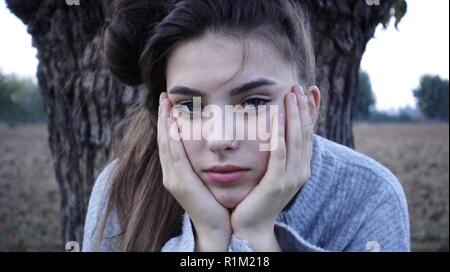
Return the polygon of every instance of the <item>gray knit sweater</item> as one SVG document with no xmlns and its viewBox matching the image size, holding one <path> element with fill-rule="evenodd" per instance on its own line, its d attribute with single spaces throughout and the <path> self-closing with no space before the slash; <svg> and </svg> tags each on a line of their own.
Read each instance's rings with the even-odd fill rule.
<svg viewBox="0 0 450 272">
<path fill-rule="evenodd" d="M 410 251 L 410 234 L 407 202 L 401 185 L 391 172 L 375 161 L 351 149 L 314 134 L 311 176 L 291 202 L 290 206 L 279 214 L 275 224 L 275 235 L 282 251 Z M 100 174 L 96 181 L 89 201 L 85 224 L 82 251 L 114 251 L 120 236 L 113 237 L 121 231 L 115 210 L 109 216 L 99 250 L 94 247 L 100 215 L 104 216 L 105 207 L 108 196 L 108 186 L 115 162 L 114 160 Z M 172 238 L 163 246 L 162 251 L 175 251 L 192 252 L 195 248 L 193 228 L 189 215 L 185 212 L 182 219 L 182 232 L 177 236 Z M 228 251 L 252 251 L 247 241 L 240 239 L 233 234 L 230 238 Z"/>
</svg>

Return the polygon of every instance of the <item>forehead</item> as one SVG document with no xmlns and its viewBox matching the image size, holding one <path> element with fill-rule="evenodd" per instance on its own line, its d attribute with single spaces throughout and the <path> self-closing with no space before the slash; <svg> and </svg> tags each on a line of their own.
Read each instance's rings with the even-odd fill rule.
<svg viewBox="0 0 450 272">
<path fill-rule="evenodd" d="M 229 86 L 259 77 L 264 77 L 271 78 L 277 81 L 289 80 L 292 76 L 291 64 L 287 62 L 281 57 L 281 53 L 270 43 L 260 39 L 254 38 L 247 38 L 242 42 L 238 39 L 231 36 L 213 34 L 209 34 L 201 38 L 187 41 L 176 47 L 169 56 L 166 69 L 167 85 L 167 90 L 176 85 L 182 85 L 200 89 L 208 90 L 222 86 Z M 247 55 L 244 63 L 244 49 Z"/>
</svg>

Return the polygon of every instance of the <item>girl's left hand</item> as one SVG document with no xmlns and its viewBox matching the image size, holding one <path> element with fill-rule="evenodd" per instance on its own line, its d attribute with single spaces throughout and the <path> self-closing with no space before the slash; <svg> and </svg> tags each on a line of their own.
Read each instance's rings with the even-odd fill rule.
<svg viewBox="0 0 450 272">
<path fill-rule="evenodd" d="M 313 123 L 309 110 L 307 99 L 303 90 L 299 85 L 295 85 L 285 98 L 286 114 L 280 111 L 278 116 L 278 132 L 274 127 L 274 122 L 277 118 L 272 118 L 271 135 L 271 145 L 277 139 L 275 149 L 272 145 L 267 171 L 260 182 L 235 209 L 231 216 L 231 226 L 234 234 L 241 239 L 247 240 L 255 251 L 279 251 L 280 249 L 276 241 L 274 231 L 275 220 L 283 209 L 295 195 L 301 187 L 310 177 L 310 164 L 312 155 Z"/>
</svg>

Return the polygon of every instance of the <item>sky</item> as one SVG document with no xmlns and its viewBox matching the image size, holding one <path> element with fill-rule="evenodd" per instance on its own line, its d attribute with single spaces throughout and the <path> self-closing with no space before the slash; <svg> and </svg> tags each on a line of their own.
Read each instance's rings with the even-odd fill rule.
<svg viewBox="0 0 450 272">
<path fill-rule="evenodd" d="M 415 107 L 415 100 L 412 94 L 412 90 L 419 86 L 420 77 L 425 74 L 438 75 L 445 79 L 449 79 L 449 0 L 407 0 L 408 6 L 408 11 L 396 30 L 393 20 L 387 29 L 379 26 L 374 37 L 368 44 L 360 67 L 369 73 L 377 102 L 375 107 L 379 110 L 392 110 L 407 106 Z M 0 43 L 0 69 L 5 73 L 14 73 L 21 77 L 29 77 L 36 81 L 36 71 L 38 62 L 36 58 L 37 51 L 32 45 L 31 36 L 27 33 L 25 25 L 7 9 L 4 0 L 0 0 L 0 36 L 3 37 Z"/>
</svg>

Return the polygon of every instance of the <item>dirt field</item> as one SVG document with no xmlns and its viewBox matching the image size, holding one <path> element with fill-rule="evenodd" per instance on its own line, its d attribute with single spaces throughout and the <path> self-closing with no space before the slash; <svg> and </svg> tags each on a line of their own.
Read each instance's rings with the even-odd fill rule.
<svg viewBox="0 0 450 272">
<path fill-rule="evenodd" d="M 449 124 L 391 125 L 357 124 L 354 131 L 357 150 L 369 155 L 388 167 L 399 178 L 406 192 L 410 214 L 413 250 L 428 251 L 449 251 Z M 23 126 L 11 128 L 0 124 L 0 251 L 63 251 L 64 247 L 60 241 L 59 208 L 59 197 L 57 185 L 54 179 L 51 160 L 47 142 L 46 125 Z"/>
<path fill-rule="evenodd" d="M 11 128 L 0 124 L 0 251 L 64 251 L 61 239 L 61 228 L 59 222 L 59 211 L 60 203 L 58 189 L 53 172 L 51 159 L 47 139 L 46 125 L 32 126 L 23 126 Z"/>
<path fill-rule="evenodd" d="M 413 250 L 420 251 L 449 251 L 449 128 L 448 124 L 423 124 L 419 125 L 401 124 L 378 125 L 374 124 L 357 124 L 354 129 L 356 149 L 370 156 L 389 168 L 398 178 L 403 185 L 408 202 L 411 226 L 412 244 Z"/>
</svg>

